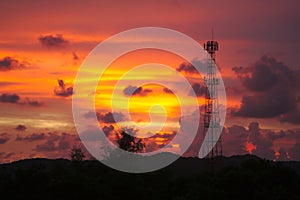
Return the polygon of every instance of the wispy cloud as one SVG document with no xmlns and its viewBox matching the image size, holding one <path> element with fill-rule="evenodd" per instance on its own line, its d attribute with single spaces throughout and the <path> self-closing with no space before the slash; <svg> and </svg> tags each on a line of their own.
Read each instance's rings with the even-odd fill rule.
<svg viewBox="0 0 300 200">
<path fill-rule="evenodd" d="M 26 62 L 22 62 L 18 60 L 8 56 L 1 59 L 0 60 L 0 71 L 4 71 L 17 70 L 26 69 L 28 67 L 28 63 Z"/>
<path fill-rule="evenodd" d="M 13 94 L 4 93 L 0 95 L 0 103 L 8 103 L 22 105 L 27 105 L 35 107 L 39 107 L 43 105 L 43 103 L 38 101 L 27 98 L 25 98 L 22 100 L 20 96 L 14 93 L 15 94 Z"/>
</svg>

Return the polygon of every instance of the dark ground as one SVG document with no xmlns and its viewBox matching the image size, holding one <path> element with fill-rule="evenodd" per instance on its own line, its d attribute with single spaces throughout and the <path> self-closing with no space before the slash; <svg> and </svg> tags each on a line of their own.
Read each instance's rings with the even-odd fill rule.
<svg viewBox="0 0 300 200">
<path fill-rule="evenodd" d="M 97 161 L 72 162 L 68 160 L 64 159 L 51 160 L 47 159 L 29 159 L 0 165 L 0 187 L 1 199 L 50 199 L 54 200 L 59 199 L 102 199 L 106 200 L 115 199 L 129 199 L 136 200 L 159 199 L 170 200 L 168 199 L 181 200 L 186 199 L 190 200 L 197 199 L 227 199 L 231 200 L 236 199 L 268 199 L 272 200 L 283 199 L 300 199 L 300 162 L 273 162 L 261 159 L 254 156 L 246 155 L 244 156 L 235 156 L 227 158 L 224 157 L 215 159 L 213 163 L 206 159 L 190 158 L 181 158 L 166 168 L 154 172 L 141 174 L 131 174 L 117 171 L 109 168 Z"/>
</svg>

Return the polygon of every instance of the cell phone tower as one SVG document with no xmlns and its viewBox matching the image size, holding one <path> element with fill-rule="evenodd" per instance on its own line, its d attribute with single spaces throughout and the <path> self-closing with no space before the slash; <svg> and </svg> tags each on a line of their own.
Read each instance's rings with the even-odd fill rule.
<svg viewBox="0 0 300 200">
<path fill-rule="evenodd" d="M 219 109 L 218 92 L 218 87 L 220 80 L 218 76 L 217 78 L 216 72 L 217 68 L 216 63 L 216 53 L 219 49 L 219 43 L 213 39 L 213 30 L 212 32 L 212 40 L 208 41 L 204 44 L 204 48 L 209 54 L 207 62 L 207 73 L 204 79 L 206 86 L 205 104 L 204 111 L 204 117 L 203 121 L 204 125 L 203 138 L 207 135 L 209 137 L 205 145 L 208 152 L 211 148 L 211 150 L 207 156 L 207 158 L 213 158 L 217 157 L 222 156 L 222 140 L 221 136 L 217 138 L 217 132 L 219 133 L 221 128 L 220 123 Z"/>
</svg>

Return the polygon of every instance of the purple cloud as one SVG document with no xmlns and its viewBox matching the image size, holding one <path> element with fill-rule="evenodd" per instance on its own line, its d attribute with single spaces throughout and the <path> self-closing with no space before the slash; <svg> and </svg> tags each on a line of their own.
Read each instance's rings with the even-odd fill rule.
<svg viewBox="0 0 300 200">
<path fill-rule="evenodd" d="M 69 84 L 65 84 L 63 80 L 59 79 L 58 80 L 58 86 L 54 88 L 54 94 L 57 96 L 64 97 L 68 97 L 72 95 L 73 95 L 73 86 Z"/>
<path fill-rule="evenodd" d="M 69 42 L 68 41 L 64 39 L 62 34 L 55 34 L 57 35 L 52 35 L 40 36 L 38 39 L 41 44 L 46 47 L 51 48 L 63 48 L 67 46 Z"/>
</svg>

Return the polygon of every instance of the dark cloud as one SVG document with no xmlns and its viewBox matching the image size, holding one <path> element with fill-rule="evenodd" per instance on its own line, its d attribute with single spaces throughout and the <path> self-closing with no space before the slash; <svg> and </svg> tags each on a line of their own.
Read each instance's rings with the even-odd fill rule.
<svg viewBox="0 0 300 200">
<path fill-rule="evenodd" d="M 75 61 L 79 60 L 79 59 L 78 55 L 74 52 L 72 52 L 73 60 Z"/>
<path fill-rule="evenodd" d="M 175 131 L 171 132 L 167 132 L 167 133 L 162 132 L 154 134 L 150 132 L 148 134 L 152 135 L 151 137 L 143 138 L 143 142 L 145 143 L 145 148 L 146 152 L 149 152 L 157 150 L 167 146 L 172 140 L 176 135 L 178 133 Z M 138 132 L 138 129 L 137 131 L 134 132 Z"/>
<path fill-rule="evenodd" d="M 152 134 L 154 133 L 149 132 L 152 136 L 147 138 L 143 138 L 143 141 L 145 145 L 145 152 L 152 152 L 160 149 L 164 147 L 170 147 L 169 144 L 176 135 L 177 133 L 178 132 L 174 131 L 171 133 L 157 133 L 153 135 Z"/>
<path fill-rule="evenodd" d="M 4 94 L 0 95 L 0 102 L 5 103 L 17 104 L 22 105 L 27 105 L 37 107 L 41 106 L 44 104 L 41 102 L 37 102 L 39 101 L 28 99 L 30 98 L 26 98 L 23 100 L 21 100 L 20 96 L 16 94 L 12 94 L 2 93 Z"/>
<path fill-rule="evenodd" d="M 246 132 L 246 128 L 242 126 L 236 125 L 234 125 L 230 127 L 229 126 L 228 131 L 231 135 L 232 134 L 245 133 Z"/>
<path fill-rule="evenodd" d="M 90 111 L 88 112 L 83 116 L 86 118 L 93 118 L 96 114 L 96 116 L 98 120 L 99 121 L 105 123 L 114 123 L 119 122 L 125 120 L 125 116 L 120 112 L 108 112 L 103 114 L 98 112 L 95 113 L 95 112 Z"/>
<path fill-rule="evenodd" d="M 0 60 L 0 71 L 8 71 L 12 70 L 25 69 L 27 67 L 27 63 L 23 62 L 21 62 L 11 57 L 7 56 Z"/>
<path fill-rule="evenodd" d="M 5 93 L 1 95 L 0 98 L 0 102 L 5 103 L 18 103 L 20 99 L 20 97 L 16 94 L 7 94 Z"/>
<path fill-rule="evenodd" d="M 269 89 L 273 86 L 275 85 L 278 80 L 276 74 L 274 74 L 268 66 L 264 65 L 255 65 L 254 67 L 250 68 L 237 67 L 233 67 L 232 70 L 238 75 L 239 79 L 243 82 L 244 86 L 253 91 L 264 91 Z"/>
<path fill-rule="evenodd" d="M 300 141 L 297 141 L 297 142 L 291 150 L 289 150 L 289 155 L 291 158 L 291 160 L 296 160 L 300 161 Z"/>
<path fill-rule="evenodd" d="M 249 96 L 243 96 L 240 109 L 232 114 L 244 117 L 269 118 L 276 117 L 289 112 L 295 107 L 295 102 L 291 97 L 287 90 L 281 89 L 283 90 L 274 90 L 267 93 L 255 94 L 257 95 Z"/>
<path fill-rule="evenodd" d="M 123 91 L 124 95 L 129 96 L 146 96 L 153 91 L 149 89 L 143 89 L 142 87 L 138 87 L 129 85 L 129 86 L 124 89 Z"/>
<path fill-rule="evenodd" d="M 182 63 L 175 69 L 179 72 L 184 72 L 190 74 L 194 74 L 198 73 L 194 66 L 192 64 L 185 62 L 183 63 Z"/>
<path fill-rule="evenodd" d="M 73 86 L 69 84 L 64 83 L 64 81 L 60 79 L 58 79 L 58 86 L 54 88 L 54 92 L 56 96 L 67 97 L 71 96 L 72 94 L 73 96 Z"/>
<path fill-rule="evenodd" d="M 45 137 L 45 139 L 43 143 L 37 144 L 34 150 L 38 152 L 45 152 L 64 151 L 69 151 L 71 147 L 80 143 L 80 140 L 78 136 L 73 134 L 65 133 L 60 133 L 62 134 L 56 133 L 48 133 Z"/>
<path fill-rule="evenodd" d="M 206 63 L 199 60 L 192 60 L 192 63 L 184 62 L 179 65 L 176 69 L 178 72 L 183 72 L 187 74 L 199 74 L 198 70 L 199 71 L 204 72 L 203 70 L 207 71 L 206 70 L 206 66 L 207 67 Z"/>
<path fill-rule="evenodd" d="M 287 66 L 282 63 L 277 61 L 275 58 L 266 56 L 262 56 L 258 61 L 256 61 L 254 65 L 246 68 L 240 67 L 234 67 L 232 70 L 236 73 L 238 77 L 242 82 L 247 89 L 254 91 L 265 91 L 270 89 L 274 86 L 282 81 L 284 81 L 291 80 L 292 76 L 292 72 Z"/>
<path fill-rule="evenodd" d="M 300 124 L 300 110 L 297 106 L 297 109 L 293 109 L 289 112 L 283 115 L 280 115 L 278 118 L 279 121 L 283 123 L 288 122 L 294 124 Z"/>
<path fill-rule="evenodd" d="M 245 87 L 247 89 L 253 93 L 250 95 L 243 95 L 240 109 L 232 113 L 233 115 L 245 117 L 268 118 L 277 117 L 281 122 L 300 123 L 300 119 L 296 116 L 295 111 L 299 113 L 300 110 L 297 107 L 297 99 L 300 91 L 297 85 L 297 83 L 300 77 L 299 72 L 289 69 L 289 67 L 278 61 L 273 57 L 263 56 L 252 66 L 246 68 L 238 67 L 233 68 L 239 78 Z"/>
<path fill-rule="evenodd" d="M 0 144 L 5 144 L 8 140 L 9 142 L 9 138 L 7 133 L 4 133 L 0 134 Z"/>
<path fill-rule="evenodd" d="M 260 129 L 259 124 L 258 122 L 253 122 L 249 124 L 248 129 L 248 137 L 247 141 L 254 145 L 255 147 L 252 152 L 256 155 L 260 157 L 271 159 L 274 159 L 275 157 L 275 152 L 273 146 L 274 137 L 273 139 L 272 136 L 276 134 L 274 133 L 276 132 L 268 133 Z"/>
<path fill-rule="evenodd" d="M 35 100 L 31 100 L 27 98 L 26 98 L 24 102 L 22 103 L 24 103 L 31 106 L 38 107 L 42 106 L 43 104 L 44 103 Z"/>
<path fill-rule="evenodd" d="M 206 88 L 207 90 L 206 86 L 202 85 L 198 83 L 193 83 L 192 86 L 193 89 L 189 92 L 189 95 L 192 95 L 193 90 L 194 92 L 195 93 L 197 97 L 204 96 L 205 96 L 206 92 Z"/>
<path fill-rule="evenodd" d="M 84 152 L 86 156 L 90 155 L 88 151 L 84 148 L 82 143 L 77 134 L 66 133 L 54 132 L 49 132 L 47 133 L 34 133 L 30 135 L 18 135 L 15 140 L 17 145 L 22 143 L 27 142 L 26 146 L 31 145 L 32 147 L 30 154 L 26 155 L 28 158 L 35 157 L 41 157 L 41 156 L 49 158 L 70 158 L 70 151 L 73 146 L 80 147 Z M 2 156 L 0 152 L 0 161 L 10 161 L 3 158 L 7 153 L 2 154 Z M 24 158 L 25 153 L 21 152 L 18 155 L 18 159 Z"/>
<path fill-rule="evenodd" d="M 300 160 L 300 155 L 299 151 L 300 147 L 300 130 L 285 130 L 277 131 L 266 129 L 261 128 L 258 122 L 252 122 L 246 127 L 238 125 L 234 125 L 229 127 L 224 127 L 221 135 L 222 139 L 223 153 L 224 156 L 240 155 L 247 154 L 251 153 L 260 157 L 265 158 L 271 160 L 278 159 L 284 160 L 284 158 L 276 158 L 276 152 L 280 149 L 284 149 L 284 155 L 286 151 L 289 156 L 291 160 Z M 203 126 L 201 123 L 197 133 L 197 134 L 193 142 L 190 146 L 188 150 L 183 155 L 192 157 L 197 156 L 203 140 Z M 294 142 L 297 145 L 293 146 Z"/>
<path fill-rule="evenodd" d="M 224 129 L 222 134 L 222 138 L 223 154 L 227 156 L 236 155 L 246 154 L 247 152 L 245 149 L 245 144 L 247 141 L 248 135 L 247 130 L 245 127 L 237 125 L 233 125 L 233 126 Z"/>
<path fill-rule="evenodd" d="M 97 114 L 97 119 L 102 122 L 105 123 L 114 123 L 118 122 L 123 121 L 125 116 L 122 113 L 118 112 L 110 113 L 112 112 L 108 112 L 104 114 L 98 113 Z"/>
<path fill-rule="evenodd" d="M 89 129 L 82 132 L 80 132 L 80 139 L 83 141 L 96 141 L 101 140 L 101 138 L 99 134 L 100 134 L 98 129 L 94 128 L 96 129 Z"/>
<path fill-rule="evenodd" d="M 242 154 L 249 153 L 249 149 L 247 149 L 247 144 L 253 145 L 252 154 L 256 155 L 262 158 L 265 158 L 271 160 L 275 159 L 280 160 L 286 160 L 289 154 L 291 160 L 300 160 L 300 156 L 298 144 L 300 144 L 300 130 L 282 130 L 278 132 L 276 131 L 261 128 L 258 122 L 251 122 L 247 128 L 241 126 L 235 125 L 231 127 L 226 128 L 224 133 L 222 133 L 223 151 L 224 155 L 228 156 L 233 155 L 238 155 Z M 292 143 L 296 143 L 295 147 Z M 280 156 L 277 155 L 279 152 Z"/>
<path fill-rule="evenodd" d="M 129 85 L 129 86 L 124 89 L 123 92 L 126 96 L 130 96 L 135 94 L 134 93 L 138 90 L 138 87 Z M 141 87 L 140 86 L 139 90 L 143 89 Z"/>
<path fill-rule="evenodd" d="M 23 137 L 18 135 L 16 139 L 16 141 L 24 141 L 31 142 L 35 141 L 42 140 L 46 139 L 46 134 L 44 133 L 33 133 L 33 134 Z"/>
<path fill-rule="evenodd" d="M 236 86 L 231 86 L 227 85 L 225 89 L 226 89 L 226 92 L 228 96 L 231 95 L 240 95 L 242 93 L 242 89 L 240 87 Z"/>
<path fill-rule="evenodd" d="M 67 46 L 68 45 L 68 41 L 64 39 L 62 34 L 55 34 L 57 35 L 52 35 L 40 36 L 38 39 L 41 44 L 46 47 L 51 48 L 63 48 Z"/>
<path fill-rule="evenodd" d="M 114 132 L 114 126 L 110 125 L 108 126 L 106 126 L 102 127 L 103 132 L 107 135 L 106 136 L 110 135 L 112 132 L 113 130 Z"/>
<path fill-rule="evenodd" d="M 97 112 L 90 111 L 85 114 L 84 115 L 85 118 L 92 118 L 96 115 L 97 117 L 99 113 Z"/>
<path fill-rule="evenodd" d="M 173 94 L 172 90 L 169 89 L 164 87 L 163 90 L 164 93 L 169 94 Z"/>
<path fill-rule="evenodd" d="M 28 128 L 24 125 L 19 124 L 15 129 L 19 131 L 24 131 Z"/>
</svg>

